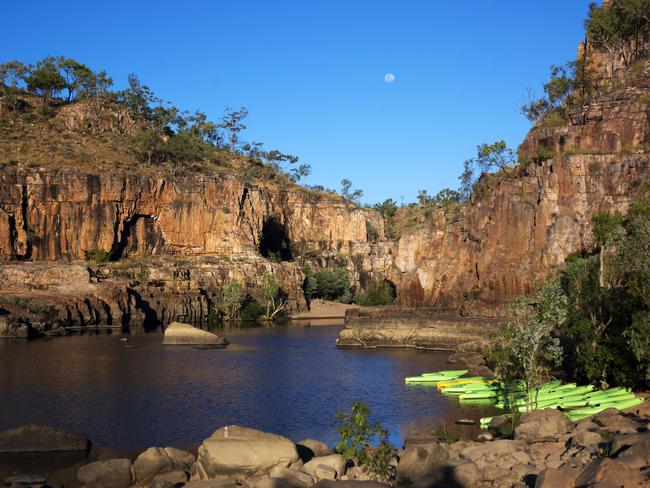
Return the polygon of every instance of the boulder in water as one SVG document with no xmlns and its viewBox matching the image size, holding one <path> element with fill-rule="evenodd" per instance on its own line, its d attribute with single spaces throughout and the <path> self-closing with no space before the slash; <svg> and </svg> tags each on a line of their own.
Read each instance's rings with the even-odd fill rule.
<svg viewBox="0 0 650 488">
<path fill-rule="evenodd" d="M 165 330 L 164 335 L 163 344 L 174 345 L 190 345 L 206 347 L 226 347 L 229 343 L 225 338 L 212 333 L 208 331 L 202 330 L 189 324 L 177 322 L 172 322 Z"/>
<path fill-rule="evenodd" d="M 48 426 L 36 425 L 27 425 L 8 430 L 0 433 L 0 452 L 5 453 L 38 452 L 77 451 L 87 451 L 90 446 L 90 440 L 72 433 Z"/>
</svg>

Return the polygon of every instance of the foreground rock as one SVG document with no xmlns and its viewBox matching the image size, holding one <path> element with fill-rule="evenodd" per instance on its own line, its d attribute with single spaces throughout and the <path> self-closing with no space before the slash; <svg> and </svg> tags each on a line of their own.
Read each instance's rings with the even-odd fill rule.
<svg viewBox="0 0 650 488">
<path fill-rule="evenodd" d="M 568 417 L 558 410 L 554 409 L 546 409 L 529 413 L 523 416 L 519 424 L 515 429 L 515 439 L 522 440 L 530 443 L 546 441 L 556 441 L 562 438 L 569 430 L 572 424 Z"/>
<path fill-rule="evenodd" d="M 308 462 L 310 460 L 314 457 L 322 456 L 326 456 L 335 453 L 332 449 L 324 443 L 320 441 L 312 439 L 303 439 L 297 443 L 297 448 L 301 458 L 304 462 Z"/>
<path fill-rule="evenodd" d="M 165 330 L 164 335 L 163 344 L 172 345 L 193 345 L 211 347 L 226 347 L 229 343 L 225 338 L 204 330 L 199 329 L 189 324 L 177 322 L 172 322 Z"/>
<path fill-rule="evenodd" d="M 0 433 L 0 453 L 50 452 L 63 451 L 87 451 L 90 447 L 90 441 L 87 439 L 72 433 L 51 427 L 38 425 L 27 425 L 8 430 Z"/>
<path fill-rule="evenodd" d="M 415 488 L 427 488 L 433 486 L 475 487 L 491 487 L 534 486 L 538 488 L 568 488 L 594 486 L 644 486 L 650 484 L 650 432 L 647 428 L 650 417 L 644 409 L 625 413 L 617 411 L 607 412 L 605 416 L 572 424 L 560 411 L 548 409 L 525 415 L 514 431 L 515 439 L 500 439 L 482 442 L 463 441 L 447 444 L 422 436 L 409 438 L 400 456 L 397 474 L 399 483 Z M 606 427 L 605 423 L 613 429 L 625 429 L 628 433 L 617 435 Z"/>
<path fill-rule="evenodd" d="M 450 444 L 441 442 L 434 436 L 424 434 L 407 438 L 396 466 L 397 486 L 408 486 L 412 488 L 450 487 L 507 487 L 570 488 L 600 486 L 650 486 L 650 408 L 644 405 L 632 412 L 609 411 L 576 424 L 569 422 L 561 412 L 551 409 L 534 412 L 524 416 L 511 434 L 514 438 L 479 441 L 460 441 Z M 378 488 L 386 485 L 372 480 L 370 474 L 359 466 L 350 466 L 341 456 L 319 441 L 306 439 L 300 442 L 301 449 L 308 453 L 309 459 L 301 458 L 297 446 L 285 437 L 253 429 L 232 425 L 218 430 L 200 445 L 196 461 L 191 453 L 171 448 L 150 448 L 139 455 L 133 464 L 128 460 L 117 459 L 92 463 L 79 469 L 78 478 L 84 488 L 126 488 L 133 486 L 148 488 L 312 488 Z M 613 429 L 624 429 L 626 433 L 615 433 L 605 427 L 605 423 Z"/>
<path fill-rule="evenodd" d="M 193 470 L 193 477 L 202 480 L 229 476 L 243 478 L 266 475 L 275 467 L 288 467 L 297 462 L 299 458 L 295 444 L 286 437 L 236 425 L 231 425 L 218 430 L 209 438 L 203 441 L 198 450 L 198 457 Z"/>
<path fill-rule="evenodd" d="M 83 488 L 126 488 L 132 485 L 132 462 L 128 459 L 112 459 L 104 461 L 96 461 L 80 468 L 77 474 L 77 478 Z"/>
<path fill-rule="evenodd" d="M 179 449 L 171 448 L 159 448 L 153 447 L 140 454 L 133 464 L 133 473 L 136 483 L 142 486 L 153 486 L 158 482 L 167 482 L 174 485 L 186 482 L 189 478 L 192 466 L 195 462 L 195 458 L 193 454 Z"/>
</svg>

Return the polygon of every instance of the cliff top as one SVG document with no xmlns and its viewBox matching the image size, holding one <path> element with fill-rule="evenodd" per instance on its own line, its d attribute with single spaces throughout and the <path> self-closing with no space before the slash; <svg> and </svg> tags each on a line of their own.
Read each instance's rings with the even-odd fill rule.
<svg viewBox="0 0 650 488">
<path fill-rule="evenodd" d="M 309 173 L 309 165 L 298 164 L 297 157 L 274 150 L 264 151 L 260 143 L 247 143 L 239 139 L 239 131 L 246 127 L 241 123 L 247 114 L 244 108 L 237 112 L 228 109 L 220 123 L 211 122 L 201 113 L 189 114 L 172 107 L 152 106 L 160 100 L 139 93 L 147 88 L 135 80 L 129 89 L 94 98 L 89 95 L 71 97 L 69 101 L 35 89 L 29 91 L 6 74 L 16 62 L 0 64 L 0 167 L 15 166 L 27 169 L 70 170 L 98 174 L 105 172 L 161 177 L 229 175 L 255 185 L 278 189 L 304 192 L 313 199 L 323 197 L 344 203 L 345 199 L 333 191 L 321 187 L 307 188 L 296 183 Z M 11 84 L 2 84 L 8 77 Z"/>
</svg>

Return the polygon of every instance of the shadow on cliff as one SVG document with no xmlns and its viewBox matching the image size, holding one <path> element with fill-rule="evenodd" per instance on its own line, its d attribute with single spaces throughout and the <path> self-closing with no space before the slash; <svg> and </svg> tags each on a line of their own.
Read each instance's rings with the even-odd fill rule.
<svg viewBox="0 0 650 488">
<path fill-rule="evenodd" d="M 291 244 L 286 227 L 275 218 L 268 218 L 264 221 L 260 238 L 259 249 L 261 255 L 265 258 L 282 261 L 292 261 L 293 259 Z"/>
<path fill-rule="evenodd" d="M 134 302 L 136 309 L 142 312 L 144 316 L 142 325 L 146 331 L 151 331 L 156 329 L 160 324 L 156 311 L 149 305 L 148 301 L 143 299 L 140 293 L 128 287 L 127 292 Z M 128 328 L 128 321 L 126 325 Z"/>
</svg>

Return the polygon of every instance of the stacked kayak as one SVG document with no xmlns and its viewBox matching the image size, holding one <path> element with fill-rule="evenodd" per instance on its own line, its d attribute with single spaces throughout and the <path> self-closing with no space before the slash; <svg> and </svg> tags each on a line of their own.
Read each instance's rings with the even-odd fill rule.
<svg viewBox="0 0 650 488">
<path fill-rule="evenodd" d="M 460 377 L 468 372 L 468 370 L 452 370 L 448 371 L 442 371 L 430 373 L 425 373 L 419 376 L 409 377 L 405 378 L 405 383 L 431 383 L 435 384 L 439 382 L 448 381 L 452 381 Z"/>
<path fill-rule="evenodd" d="M 573 421 L 578 421 L 599 413 L 609 408 L 621 410 L 635 407 L 643 403 L 644 399 L 636 396 L 628 389 L 618 387 L 595 391 L 593 386 L 577 386 L 573 383 L 556 387 L 540 388 L 536 395 L 531 395 L 527 402 L 524 396 L 509 399 L 509 407 L 504 400 L 494 405 L 499 408 L 514 408 L 523 413 L 534 410 L 550 408 L 559 408 Z M 493 417 L 486 417 L 481 419 L 481 427 L 486 429 Z"/>
<path fill-rule="evenodd" d="M 609 408 L 615 408 L 621 410 L 638 406 L 644 402 L 643 398 L 637 397 L 628 389 L 619 387 L 596 391 L 592 385 L 579 386 L 574 383 L 562 384 L 560 380 L 547 383 L 527 396 L 522 382 L 507 385 L 493 378 L 479 377 L 464 377 L 468 370 L 452 370 L 427 373 L 418 376 L 408 377 L 404 380 L 408 384 L 424 384 L 434 386 L 443 394 L 449 396 L 458 396 L 460 401 L 466 404 L 492 405 L 500 409 L 515 410 L 524 413 L 529 411 L 550 408 L 560 409 L 574 422 L 599 413 Z M 481 418 L 481 427 L 485 429 L 493 417 Z"/>
</svg>

